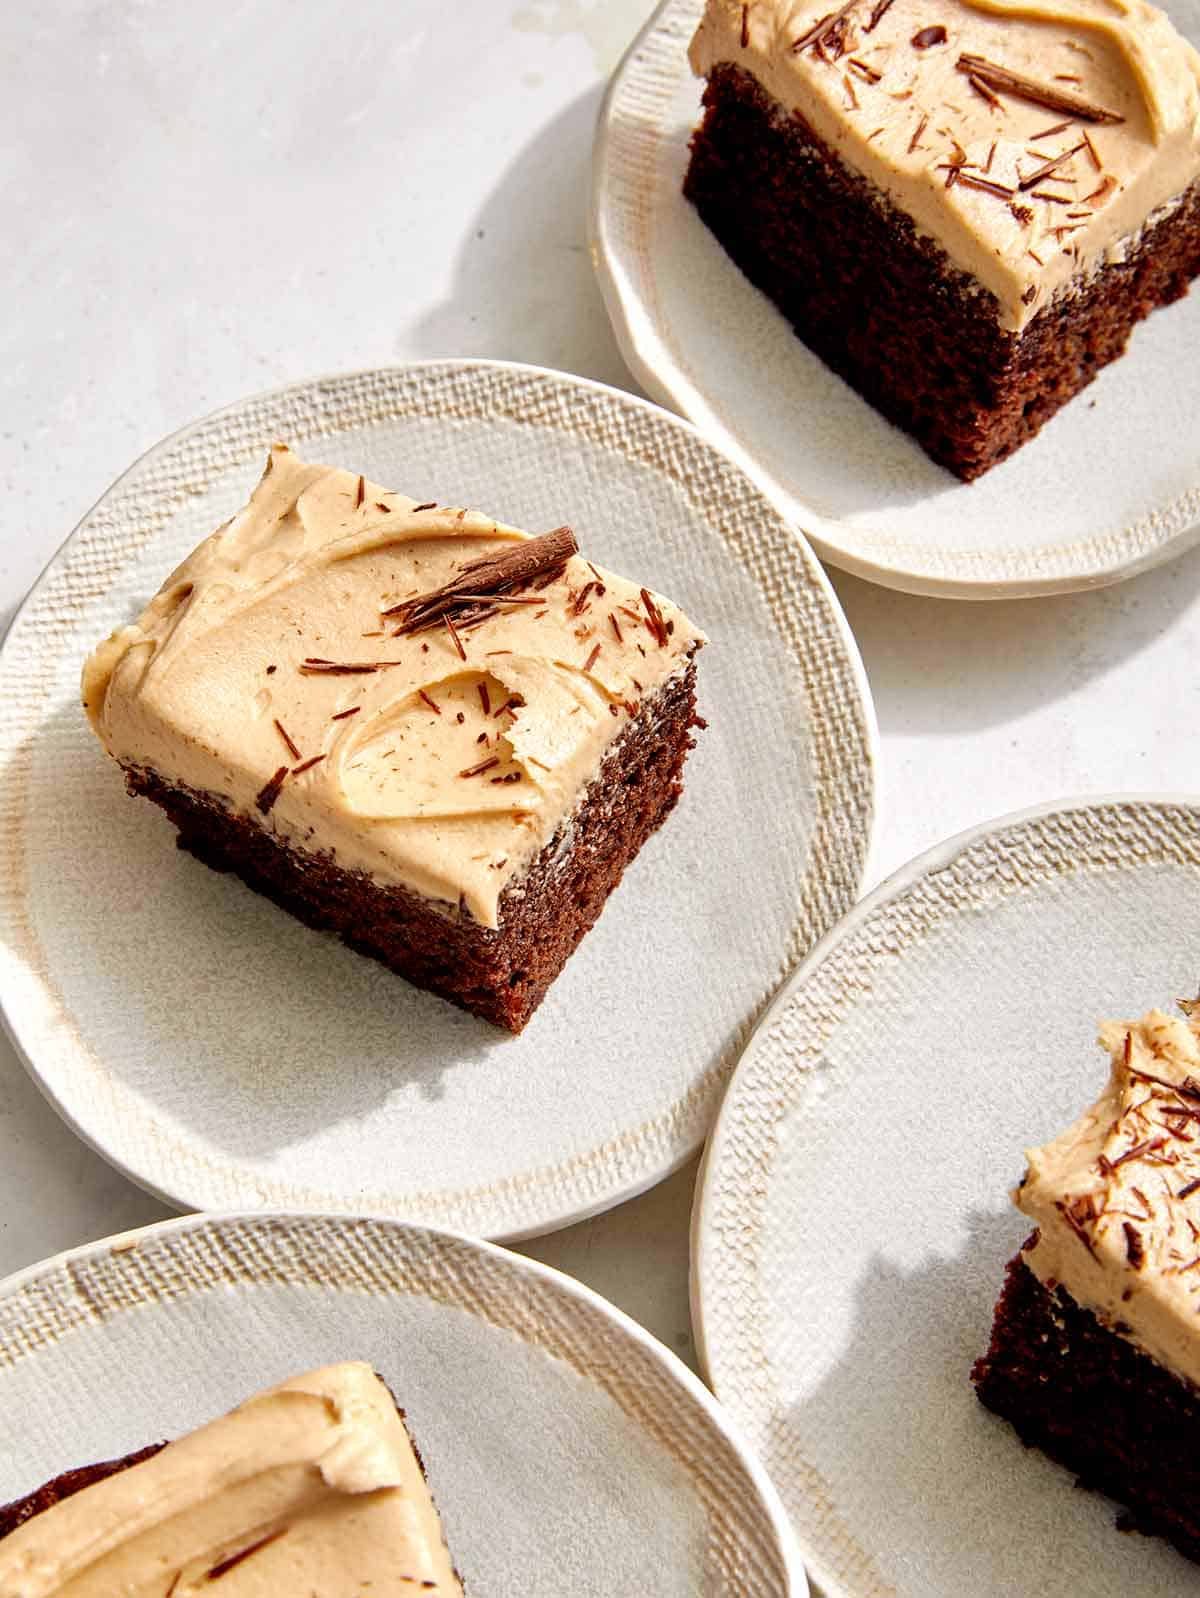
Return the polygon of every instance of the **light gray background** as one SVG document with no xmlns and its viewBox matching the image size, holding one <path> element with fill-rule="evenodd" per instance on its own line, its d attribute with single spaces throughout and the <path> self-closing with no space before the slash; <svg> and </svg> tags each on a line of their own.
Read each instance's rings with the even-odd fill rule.
<svg viewBox="0 0 1200 1598">
<path fill-rule="evenodd" d="M 348 0 L 341 7 L 219 0 L 203 16 L 183 0 L 60 0 L 8 14 L 0 66 L 4 224 L 0 232 L 0 617 L 4 620 L 81 514 L 133 458 L 168 431 L 243 394 L 321 372 L 430 356 L 484 354 L 552 365 L 629 386 L 587 260 L 586 217 L 592 127 L 606 77 L 651 9 L 649 0 Z M 1200 656 L 1200 549 L 1164 568 L 1107 592 L 982 607 L 906 597 L 834 576 L 870 674 L 883 735 L 882 805 L 872 881 L 928 845 L 989 815 L 1075 791 L 1200 789 L 1200 748 L 1193 736 L 1195 663 Z M 0 1275 L 56 1250 L 165 1213 L 77 1143 L 40 1099 L 6 1042 L 0 1041 Z M 691 1351 L 686 1295 L 687 1223 L 694 1169 L 686 1170 L 639 1201 L 526 1248 L 608 1294 L 686 1357 Z"/>
</svg>

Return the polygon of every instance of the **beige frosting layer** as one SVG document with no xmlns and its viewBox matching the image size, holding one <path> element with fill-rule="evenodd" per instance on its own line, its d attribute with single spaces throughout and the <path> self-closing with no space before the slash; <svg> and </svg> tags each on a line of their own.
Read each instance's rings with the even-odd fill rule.
<svg viewBox="0 0 1200 1598">
<path fill-rule="evenodd" d="M 1100 1040 L 1112 1053 L 1111 1079 L 1101 1097 L 1060 1139 L 1028 1152 L 1028 1172 L 1013 1196 L 1018 1207 L 1038 1224 L 1038 1239 L 1024 1260 L 1045 1285 L 1061 1284 L 1076 1302 L 1128 1337 L 1175 1374 L 1200 1385 L 1200 1020 L 1184 1021 L 1154 1009 L 1138 1022 L 1106 1022 Z"/>
<path fill-rule="evenodd" d="M 392 1397 L 366 1364 L 348 1363 L 321 1369 L 276 1386 L 146 1460 L 84 1490 L 31 1519 L 0 1542 L 0 1594 L 5 1598 L 174 1598 L 219 1592 L 222 1598 L 277 1598 L 318 1593 L 324 1598 L 413 1598 L 413 1594 L 462 1596 L 427 1485 Z"/>
<path fill-rule="evenodd" d="M 851 0 L 840 40 L 792 49 L 836 5 L 817 0 L 710 0 L 689 52 L 694 72 L 707 77 L 718 63 L 734 63 L 751 73 L 782 107 L 799 113 L 851 168 L 865 176 L 999 302 L 1001 325 L 1020 330 L 1063 286 L 1124 252 L 1147 220 L 1176 200 L 1200 174 L 1200 57 L 1159 10 L 1141 0 L 892 0 Z M 977 57 L 1122 119 L 1103 123 L 1029 103 L 1003 88 L 973 83 L 957 64 L 963 54 Z M 1045 162 L 1075 152 L 1048 177 L 1020 190 Z M 978 182 L 1014 192 L 1000 195 Z"/>
<path fill-rule="evenodd" d="M 455 639 L 446 628 L 400 637 L 382 612 L 408 597 L 438 589 L 472 562 L 531 535 L 468 510 L 423 506 L 343 470 L 305 463 L 278 444 L 246 508 L 181 564 L 135 624 L 121 629 L 92 653 L 83 672 L 83 703 L 105 748 L 123 764 L 150 767 L 169 781 L 213 794 L 302 848 L 332 853 L 339 865 L 418 892 L 495 928 L 500 896 L 572 813 L 609 744 L 622 733 L 643 698 L 682 670 L 703 637 L 668 600 L 653 596 L 669 634 L 661 644 L 639 586 L 573 556 L 562 577 Z M 280 768 L 287 774 L 267 817 L 258 798 Z"/>
</svg>

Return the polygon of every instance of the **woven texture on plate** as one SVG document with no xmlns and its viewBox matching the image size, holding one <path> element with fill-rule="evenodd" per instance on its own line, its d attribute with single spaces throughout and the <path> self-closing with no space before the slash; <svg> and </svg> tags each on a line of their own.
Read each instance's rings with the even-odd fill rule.
<svg viewBox="0 0 1200 1598">
<path fill-rule="evenodd" d="M 50 708 L 54 665 L 79 636 L 80 623 L 191 496 L 204 493 L 222 472 L 259 461 L 265 442 L 278 437 L 331 437 L 402 417 L 505 425 L 577 440 L 648 468 L 685 496 L 755 581 L 802 680 L 810 724 L 813 824 L 805 858 L 795 860 L 795 914 L 773 970 L 763 972 L 758 1008 L 794 963 L 853 902 L 864 866 L 873 804 L 872 727 L 852 643 L 815 559 L 751 482 L 686 426 L 639 400 L 555 374 L 493 364 L 446 362 L 335 377 L 263 396 L 208 418 L 158 447 L 126 474 L 91 512 L 19 616 L 0 660 L 0 745 L 9 755 L 0 799 L 0 929 L 10 953 L 5 1003 L 30 1057 L 69 1044 L 86 1062 L 87 1053 L 33 924 L 26 873 L 32 758 L 40 727 Z M 614 1191 L 628 1190 L 677 1164 L 702 1138 L 752 1017 L 664 1110 L 604 1145 L 480 1188 L 463 1186 L 409 1194 L 404 1213 L 473 1231 L 508 1236 L 529 1228 L 530 1194 L 552 1192 L 557 1214 L 595 1209 Z M 205 1208 L 245 1203 L 244 1191 L 218 1187 L 222 1173 L 195 1152 L 173 1144 L 162 1156 L 205 1183 Z M 254 1201 L 274 1206 L 328 1208 L 332 1196 L 261 1176 Z M 111 1083 L 98 1081 L 94 1091 L 115 1115 Z M 392 1212 L 386 1195 L 375 1194 L 369 1208 Z M 157 1125 L 151 1132 L 160 1150 L 170 1134 Z"/>
<path fill-rule="evenodd" d="M 705 1594 L 742 1598 L 786 1598 L 787 1582 L 782 1557 L 761 1499 L 736 1450 L 649 1342 L 636 1340 L 593 1303 L 575 1296 L 514 1257 L 458 1239 L 381 1221 L 303 1216 L 261 1217 L 174 1224 L 114 1250 L 102 1249 L 53 1265 L 0 1300 L 0 1368 L 11 1367 L 78 1331 L 196 1295 L 271 1287 L 299 1287 L 391 1298 L 414 1296 L 455 1308 L 567 1363 L 583 1378 L 600 1389 L 685 1472 L 704 1510 L 707 1526 Z"/>
<path fill-rule="evenodd" d="M 948 924 L 1043 891 L 1074 876 L 1114 877 L 1158 864 L 1200 869 L 1200 811 L 1184 806 L 1129 802 L 1066 809 L 1006 826 L 964 847 L 957 855 L 901 886 L 832 946 L 823 960 L 788 989 L 752 1043 L 731 1085 L 712 1147 L 705 1191 L 704 1233 L 695 1261 L 711 1383 L 767 1462 L 786 1503 L 797 1515 L 816 1566 L 833 1574 L 855 1598 L 888 1598 L 895 1590 L 840 1516 L 833 1495 L 788 1422 L 780 1372 L 774 1368 L 767 1341 L 773 1293 L 764 1237 L 783 1124 L 822 1090 L 827 1042 L 849 1014 L 873 1002 L 899 958 Z"/>
</svg>

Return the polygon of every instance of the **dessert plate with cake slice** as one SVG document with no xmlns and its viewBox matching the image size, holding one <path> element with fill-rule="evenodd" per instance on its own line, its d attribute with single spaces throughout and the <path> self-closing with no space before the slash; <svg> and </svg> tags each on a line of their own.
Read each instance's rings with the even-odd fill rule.
<svg viewBox="0 0 1200 1598">
<path fill-rule="evenodd" d="M 1062 803 L 988 824 L 930 851 L 873 892 L 828 936 L 773 1003 L 736 1071 L 708 1147 L 693 1226 L 693 1310 L 703 1367 L 782 1492 L 813 1578 L 831 1598 L 958 1598 L 962 1594 L 1180 1598 L 1196 1589 L 1196 1568 L 1164 1538 L 1197 1553 L 1194 1378 L 1200 1355 L 1193 1296 L 1200 1214 L 1200 1144 L 1195 1137 L 1200 1045 L 1174 1000 L 1194 996 L 1200 964 L 1200 807 L 1181 799 L 1147 797 Z M 1113 1495 L 1078 1490 L 1076 1472 Z M 1126 1519 L 1154 1535 L 1121 1535 Z"/>
<path fill-rule="evenodd" d="M 665 1176 L 699 1144 L 748 1028 L 790 967 L 854 901 L 866 853 L 873 799 L 874 723 L 858 654 L 824 575 L 768 498 L 686 424 L 639 399 L 559 374 L 487 362 L 442 362 L 321 380 L 241 403 L 165 441 L 129 471 L 88 516 L 29 597 L 0 655 L 0 736 L 6 791 L 0 999 L 8 1026 L 37 1081 L 74 1129 L 124 1172 L 179 1206 L 360 1208 L 497 1237 L 547 1231 L 618 1202 Z"/>
<path fill-rule="evenodd" d="M 592 1291 L 543 1266 L 465 1237 L 384 1220 L 295 1214 L 187 1217 L 100 1242 L 33 1267 L 0 1285 L 0 1414 L 23 1419 L 0 1443 L 0 1592 L 34 1598 L 53 1593 L 225 1594 L 430 1595 L 589 1595 L 601 1590 L 710 1598 L 805 1598 L 806 1580 L 778 1497 L 705 1388 L 671 1353 Z"/>
<path fill-rule="evenodd" d="M 836 7 L 809 0 L 664 0 L 617 70 L 601 113 L 593 173 L 592 237 L 599 279 L 624 356 L 645 390 L 690 418 L 775 494 L 824 559 L 870 580 L 907 591 L 964 598 L 1019 597 L 1109 584 L 1185 550 L 1200 537 L 1200 437 L 1179 421 L 1200 409 L 1200 294 L 1185 291 L 1200 267 L 1200 15 L 1197 0 L 1064 7 L 999 0 L 858 0 Z"/>
</svg>

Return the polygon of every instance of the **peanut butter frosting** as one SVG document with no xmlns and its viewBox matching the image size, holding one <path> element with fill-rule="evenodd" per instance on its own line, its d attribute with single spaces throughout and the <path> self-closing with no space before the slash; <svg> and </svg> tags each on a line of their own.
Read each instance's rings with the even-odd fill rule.
<svg viewBox="0 0 1200 1598">
<path fill-rule="evenodd" d="M 107 751 L 126 767 L 147 768 L 169 783 L 208 794 L 304 850 L 332 855 L 338 866 L 420 893 L 454 916 L 464 911 L 489 929 L 498 926 L 500 897 L 573 814 L 610 744 L 619 737 L 646 698 L 684 670 L 703 636 L 670 601 L 574 555 L 512 593 L 489 597 L 421 630 L 405 630 L 405 607 L 529 541 L 532 535 L 470 510 L 419 503 L 344 470 L 305 463 L 277 444 L 246 508 L 184 561 L 133 625 L 120 628 L 90 656 L 83 671 L 83 706 Z"/>
<path fill-rule="evenodd" d="M 1076 1302 L 1181 1378 L 1200 1385 L 1200 1015 L 1179 1019 L 1153 1009 L 1141 1021 L 1105 1023 L 1100 1040 L 1113 1056 L 1109 1083 L 1099 1100 L 1059 1139 L 1027 1152 L 1028 1172 L 1013 1197 L 1020 1210 L 1038 1224 L 1037 1240 L 1023 1258 L 1044 1286 L 1061 1285 Z"/>
<path fill-rule="evenodd" d="M 148 1458 L 59 1502 L 0 1540 L 0 1598 L 182 1598 L 219 1591 L 221 1598 L 277 1598 L 319 1593 L 322 1598 L 411 1598 L 463 1598 L 425 1478 L 392 1397 L 367 1365 L 346 1362 L 283 1382 Z"/>
<path fill-rule="evenodd" d="M 997 301 L 1000 326 L 1019 331 L 1055 296 L 1128 252 L 1145 225 L 1161 219 L 1200 175 L 1200 57 L 1161 11 L 1142 0 L 853 0 L 837 8 L 817 0 L 710 0 L 689 52 L 695 74 L 706 77 L 722 62 L 747 70 L 786 113 L 798 113 L 847 166 L 864 177 Z"/>
</svg>

